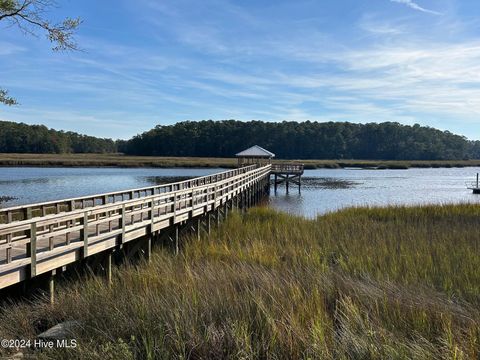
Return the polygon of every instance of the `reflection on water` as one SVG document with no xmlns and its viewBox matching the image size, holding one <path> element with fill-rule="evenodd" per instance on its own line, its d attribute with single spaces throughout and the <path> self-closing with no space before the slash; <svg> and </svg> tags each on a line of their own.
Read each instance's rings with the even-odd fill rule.
<svg viewBox="0 0 480 360">
<path fill-rule="evenodd" d="M 295 185 L 291 184 L 290 193 L 286 194 L 284 185 L 279 186 L 276 194 L 272 190 L 269 202 L 273 207 L 288 212 L 311 217 L 345 207 L 371 205 L 447 203 L 470 202 L 480 202 L 480 195 L 474 195 L 466 189 L 465 182 L 471 181 L 480 168 L 450 168 L 444 169 L 374 170 L 344 169 L 328 169 L 306 170 L 302 182 L 301 193 Z M 184 180 L 188 178 L 206 175 L 218 172 L 223 169 L 189 169 L 177 168 L 168 169 L 96 168 L 0 168 L 0 197 L 7 196 L 18 198 L 2 203 L 2 207 L 38 202 L 137 188 Z"/>
</svg>

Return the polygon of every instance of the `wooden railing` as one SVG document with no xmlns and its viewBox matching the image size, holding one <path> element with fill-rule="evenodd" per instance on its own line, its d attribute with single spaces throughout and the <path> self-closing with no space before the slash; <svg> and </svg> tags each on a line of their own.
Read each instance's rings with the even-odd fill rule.
<svg viewBox="0 0 480 360">
<path fill-rule="evenodd" d="M 64 212 L 72 211 L 76 209 L 85 209 L 100 205 L 112 204 L 120 201 L 131 200 L 144 197 L 198 186 L 208 184 L 233 176 L 247 172 L 255 168 L 255 165 L 222 172 L 210 175 L 173 183 L 127 190 L 66 199 L 18 206 L 0 209 L 0 224 L 29 219 Z"/>
<path fill-rule="evenodd" d="M 10 215 L 10 223 L 0 224 L 0 289 L 18 282 L 28 277 L 32 277 L 74 262 L 81 259 L 178 223 L 209 212 L 263 180 L 267 179 L 270 173 L 271 165 L 261 167 L 251 166 L 171 184 L 126 191 L 24 206 L 2 210 L 11 215 L 17 210 L 29 215 L 24 219 L 16 220 Z M 47 206 L 53 206 L 58 212 L 50 214 L 44 212 Z M 67 208 L 62 208 L 61 204 L 66 204 Z M 44 213 L 37 214 L 38 209 Z M 81 203 L 81 209 L 76 208 Z"/>
<path fill-rule="evenodd" d="M 303 175 L 304 169 L 304 165 L 302 164 L 288 163 L 279 163 L 275 164 L 272 164 L 271 172 L 274 173 L 302 173 Z"/>
</svg>

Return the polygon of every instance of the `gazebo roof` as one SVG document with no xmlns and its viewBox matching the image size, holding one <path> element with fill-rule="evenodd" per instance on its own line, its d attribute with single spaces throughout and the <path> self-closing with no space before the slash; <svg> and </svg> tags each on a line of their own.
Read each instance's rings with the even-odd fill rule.
<svg viewBox="0 0 480 360">
<path fill-rule="evenodd" d="M 255 145 L 251 147 L 236 154 L 237 157 L 259 157 L 270 158 L 275 157 L 275 154 L 257 145 Z"/>
</svg>

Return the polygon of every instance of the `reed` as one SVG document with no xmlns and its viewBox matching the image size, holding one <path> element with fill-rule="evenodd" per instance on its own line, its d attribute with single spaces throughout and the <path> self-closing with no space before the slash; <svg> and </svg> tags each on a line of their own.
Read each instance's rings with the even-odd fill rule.
<svg viewBox="0 0 480 360">
<path fill-rule="evenodd" d="M 237 158 L 185 157 L 128 156 L 117 154 L 10 154 L 2 153 L 0 157 L 0 166 L 9 167 L 19 166 L 48 167 L 148 167 L 152 168 L 159 167 L 184 167 L 231 168 L 237 166 Z M 344 160 L 295 160 L 296 162 L 303 163 L 306 169 L 329 168 L 358 168 L 391 169 L 459 167 L 480 167 L 480 160 L 392 160 L 388 161 L 382 160 Z M 283 160 L 273 160 L 277 162 Z"/>
<path fill-rule="evenodd" d="M 185 239 L 181 255 L 175 257 L 168 249 L 158 248 L 149 264 L 128 265 L 115 269 L 113 286 L 107 287 L 104 278 L 93 276 L 86 280 L 68 283 L 58 290 L 56 305 L 50 306 L 46 299 L 4 307 L 0 313 L 0 338 L 33 338 L 39 330 L 65 320 L 78 320 L 81 324 L 76 334 L 80 346 L 74 350 L 56 349 L 36 354 L 41 357 L 63 359 L 233 358 L 298 359 L 478 359 L 480 355 L 480 268 L 479 246 L 480 206 L 466 205 L 372 208 L 353 208 L 325 215 L 312 220 L 276 212 L 268 208 L 255 208 L 244 214 L 234 213 L 208 237 Z"/>
</svg>

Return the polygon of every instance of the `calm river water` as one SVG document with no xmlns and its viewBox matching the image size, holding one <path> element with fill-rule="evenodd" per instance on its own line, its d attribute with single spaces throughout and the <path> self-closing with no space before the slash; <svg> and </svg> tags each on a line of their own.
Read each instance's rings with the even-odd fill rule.
<svg viewBox="0 0 480 360">
<path fill-rule="evenodd" d="M 465 182 L 474 180 L 475 173 L 480 172 L 480 168 L 450 168 L 444 169 L 374 170 L 348 169 L 333 169 L 305 170 L 300 194 L 297 187 L 292 185 L 288 195 L 284 186 L 280 186 L 276 194 L 272 191 L 270 199 L 271 206 L 284 211 L 309 217 L 350 206 L 402 204 L 414 204 L 474 202 L 480 203 L 480 195 L 474 195 L 466 189 Z M 215 173 L 223 169 L 192 169 L 174 168 L 170 169 L 94 168 L 0 168 L 0 196 L 12 196 L 18 199 L 2 203 L 2 207 L 94 194 L 147 186 Z"/>
</svg>

